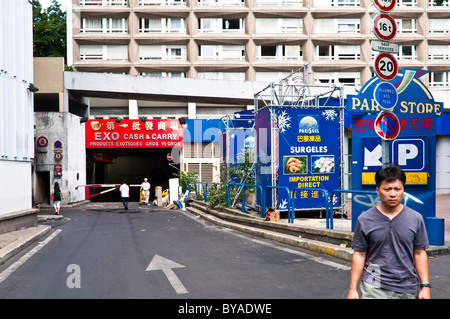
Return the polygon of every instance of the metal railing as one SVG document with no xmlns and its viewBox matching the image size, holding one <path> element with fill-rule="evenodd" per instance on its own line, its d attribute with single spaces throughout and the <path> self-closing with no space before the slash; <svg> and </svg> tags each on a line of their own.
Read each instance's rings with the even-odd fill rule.
<svg viewBox="0 0 450 319">
<path fill-rule="evenodd" d="M 334 194 L 337 193 L 342 193 L 361 194 L 366 194 L 377 195 L 377 193 L 376 191 L 372 191 L 352 190 L 348 190 L 334 189 L 330 194 L 329 198 L 333 199 Z M 328 205 L 327 210 L 328 210 L 327 214 L 330 218 L 331 229 L 333 229 L 333 209 L 334 207 L 332 202 L 331 205 Z M 331 209 L 331 213 L 330 211 Z"/>
</svg>

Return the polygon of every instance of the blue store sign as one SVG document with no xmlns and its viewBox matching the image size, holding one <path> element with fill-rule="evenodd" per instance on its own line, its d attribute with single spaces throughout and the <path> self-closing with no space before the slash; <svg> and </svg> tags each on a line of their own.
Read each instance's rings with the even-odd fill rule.
<svg viewBox="0 0 450 319">
<path fill-rule="evenodd" d="M 425 75 L 428 71 L 408 69 L 404 68 L 390 83 L 396 88 L 398 99 L 396 105 L 391 111 L 397 116 L 400 127 L 399 136 L 389 141 L 389 161 L 401 167 L 407 175 L 407 182 L 405 188 L 404 204 L 414 209 L 426 217 L 435 217 L 436 167 L 436 119 L 443 115 L 443 103 L 435 101 L 429 90 L 418 78 Z M 352 190 L 375 191 L 374 173 L 382 167 L 382 143 L 375 131 L 376 121 L 378 114 L 382 109 L 374 97 L 374 91 L 380 81 L 376 76 L 365 83 L 356 96 L 347 96 L 347 111 L 357 113 L 352 116 Z M 364 211 L 378 203 L 377 195 L 362 194 L 353 197 L 352 204 L 352 229 L 356 223 L 357 217 Z"/>
</svg>

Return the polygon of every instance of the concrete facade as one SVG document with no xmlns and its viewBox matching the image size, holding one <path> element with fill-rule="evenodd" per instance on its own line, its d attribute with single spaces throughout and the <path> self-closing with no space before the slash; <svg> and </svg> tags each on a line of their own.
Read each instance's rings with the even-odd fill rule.
<svg viewBox="0 0 450 319">
<path fill-rule="evenodd" d="M 58 182 L 64 197 L 61 204 L 74 203 L 84 200 L 84 189 L 76 187 L 86 184 L 86 156 L 84 132 L 84 123 L 80 123 L 80 117 L 67 112 L 35 112 L 36 138 L 40 138 L 45 137 L 48 141 L 48 146 L 44 147 L 37 146 L 36 159 L 36 175 L 40 177 L 43 171 L 49 173 L 41 176 L 48 176 L 50 183 L 48 184 L 42 181 L 38 181 L 37 185 L 47 185 L 48 190 L 42 190 L 36 189 L 36 194 L 41 194 L 35 197 L 37 202 L 48 203 L 48 199 L 45 195 L 51 193 L 51 189 L 56 181 Z M 56 170 L 54 165 L 61 165 L 61 176 L 55 175 Z M 58 149 L 54 143 L 60 142 L 62 146 Z M 60 155 L 62 159 L 58 159 Z"/>
</svg>

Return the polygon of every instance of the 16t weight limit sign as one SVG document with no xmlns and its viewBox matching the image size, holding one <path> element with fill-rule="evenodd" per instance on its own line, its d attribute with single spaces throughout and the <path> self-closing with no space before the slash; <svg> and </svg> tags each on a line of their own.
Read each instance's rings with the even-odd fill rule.
<svg viewBox="0 0 450 319">
<path fill-rule="evenodd" d="M 377 75 L 381 80 L 386 81 L 390 81 L 396 77 L 398 70 L 398 65 L 396 60 L 394 56 L 388 53 L 380 53 L 376 58 L 374 62 L 374 70 Z"/>
</svg>

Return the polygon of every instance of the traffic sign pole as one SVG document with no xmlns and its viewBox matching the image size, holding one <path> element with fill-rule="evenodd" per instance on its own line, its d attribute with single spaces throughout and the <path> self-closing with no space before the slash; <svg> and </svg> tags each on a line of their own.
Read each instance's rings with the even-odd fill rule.
<svg viewBox="0 0 450 319">
<path fill-rule="evenodd" d="M 397 0 L 373 0 L 373 3 L 380 13 L 373 19 L 373 31 L 380 41 L 372 42 L 372 49 L 381 52 L 375 60 L 374 67 L 375 72 L 381 81 L 390 81 L 397 75 L 398 67 L 395 57 L 389 53 L 398 53 L 398 45 L 389 43 L 393 40 L 397 32 L 395 20 L 387 13 L 395 8 Z M 378 117 L 381 121 L 385 115 L 393 114 L 392 120 L 397 124 L 398 120 L 394 114 L 386 111 L 394 108 L 396 103 L 397 96 L 387 84 L 381 84 L 377 87 L 375 99 L 383 110 Z M 382 142 L 382 168 L 386 167 L 390 161 L 389 139 L 394 139 L 398 134 L 400 127 L 399 122 L 397 127 L 394 128 L 395 132 L 388 134 L 388 130 L 383 131 L 380 124 L 375 126 L 377 133 L 381 138 Z M 384 118 L 384 122 L 390 119 Z"/>
</svg>

